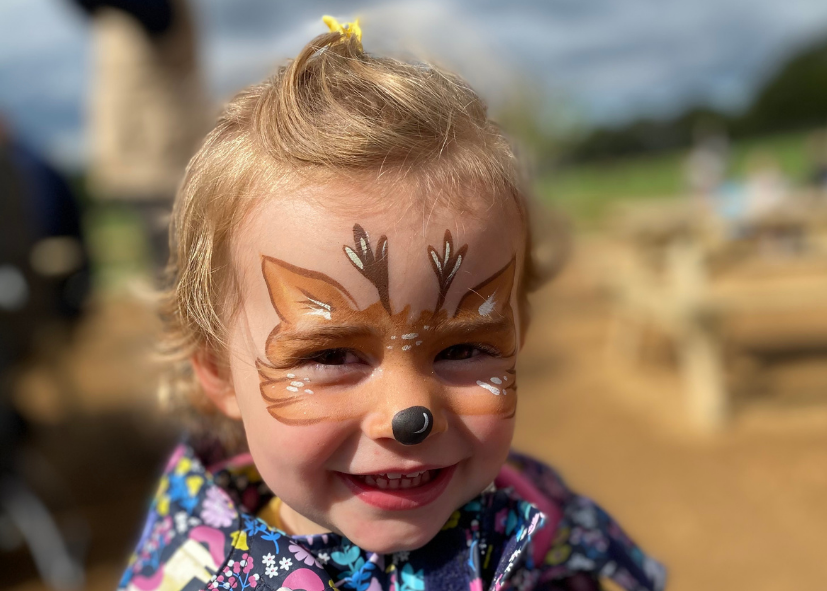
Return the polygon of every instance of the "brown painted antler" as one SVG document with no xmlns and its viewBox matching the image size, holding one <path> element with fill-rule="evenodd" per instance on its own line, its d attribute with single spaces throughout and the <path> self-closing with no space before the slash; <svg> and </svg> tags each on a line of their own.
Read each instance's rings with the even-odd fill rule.
<svg viewBox="0 0 827 591">
<path fill-rule="evenodd" d="M 434 312 L 434 316 L 440 311 L 448 291 L 453 280 L 462 263 L 468 248 L 467 244 L 462 246 L 458 251 L 454 251 L 452 235 L 449 230 L 446 229 L 443 242 L 443 253 L 441 257 L 432 246 L 428 246 L 428 251 L 432 267 L 437 277 L 439 285 L 439 293 L 436 306 Z"/>
<path fill-rule="evenodd" d="M 389 293 L 388 264 L 388 241 L 386 236 L 382 234 L 377 243 L 376 256 L 372 250 L 368 234 L 359 224 L 355 224 L 353 228 L 355 250 L 347 245 L 342 246 L 345 254 L 356 269 L 376 287 L 382 305 L 388 314 L 392 315 Z"/>
</svg>

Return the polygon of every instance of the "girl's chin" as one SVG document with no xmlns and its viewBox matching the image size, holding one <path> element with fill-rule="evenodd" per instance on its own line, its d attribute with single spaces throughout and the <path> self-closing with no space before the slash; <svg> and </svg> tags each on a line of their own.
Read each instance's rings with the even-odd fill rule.
<svg viewBox="0 0 827 591">
<path fill-rule="evenodd" d="M 434 538 L 441 529 L 441 526 L 436 526 L 431 523 L 421 527 L 408 523 L 390 525 L 386 523 L 378 522 L 374 525 L 368 524 L 361 524 L 356 532 L 350 532 L 350 536 L 346 530 L 342 534 L 363 550 L 380 554 L 389 554 L 404 551 L 412 551 L 424 546 Z"/>
</svg>

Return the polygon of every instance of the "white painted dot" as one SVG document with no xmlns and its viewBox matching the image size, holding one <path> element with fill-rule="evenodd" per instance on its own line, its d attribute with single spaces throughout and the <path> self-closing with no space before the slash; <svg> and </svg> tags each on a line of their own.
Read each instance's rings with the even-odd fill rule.
<svg viewBox="0 0 827 591">
<path fill-rule="evenodd" d="M 388 345 L 386 348 L 389 350 L 392 350 L 393 348 L 393 346 L 392 345 Z"/>
<path fill-rule="evenodd" d="M 488 383 L 478 380 L 476 384 L 486 390 L 487 390 L 493 394 L 498 395 L 500 394 L 500 389 Z"/>
<path fill-rule="evenodd" d="M 293 392 L 298 392 L 298 388 L 293 386 L 288 386 L 287 385 L 286 390 Z"/>
<path fill-rule="evenodd" d="M 411 345 L 404 345 L 402 348 L 403 351 L 406 351 L 411 349 Z"/>
<path fill-rule="evenodd" d="M 415 342 L 416 345 L 419 346 L 424 342 L 420 340 Z"/>
<path fill-rule="evenodd" d="M 419 336 L 418 333 L 409 333 L 402 335 L 401 339 L 406 340 L 410 340 L 414 339 Z"/>
<path fill-rule="evenodd" d="M 291 373 L 289 373 L 285 375 L 287 376 L 285 377 L 292 379 L 296 377 L 295 374 Z"/>
<path fill-rule="evenodd" d="M 424 325 L 424 330 L 429 330 L 430 328 L 430 326 L 428 325 Z"/>
<path fill-rule="evenodd" d="M 504 381 L 508 381 L 508 376 L 506 375 L 504 375 L 503 378 Z"/>
<path fill-rule="evenodd" d="M 309 389 L 305 389 L 304 392 L 308 394 L 314 394 L 314 391 Z"/>
<path fill-rule="evenodd" d="M 394 335 L 392 335 L 391 338 L 393 340 L 395 340 L 397 337 Z"/>
<path fill-rule="evenodd" d="M 490 379 L 491 383 L 498 385 L 502 384 L 502 380 L 497 377 L 491 377 Z"/>
<path fill-rule="evenodd" d="M 290 383 L 291 386 L 298 387 L 303 387 L 304 385 L 304 383 L 300 381 L 294 381 Z"/>
<path fill-rule="evenodd" d="M 310 378 L 309 377 L 305 377 L 302 379 L 306 382 L 309 382 L 310 380 Z"/>
</svg>

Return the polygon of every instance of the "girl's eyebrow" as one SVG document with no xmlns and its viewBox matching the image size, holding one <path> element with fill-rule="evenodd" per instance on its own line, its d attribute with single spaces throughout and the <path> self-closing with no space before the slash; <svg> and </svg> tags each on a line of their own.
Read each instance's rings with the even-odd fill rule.
<svg viewBox="0 0 827 591">
<path fill-rule="evenodd" d="M 293 342 L 303 345 L 323 345 L 327 344 L 332 340 L 344 340 L 369 337 L 377 335 L 377 331 L 371 327 L 366 325 L 333 325 L 304 330 L 301 329 L 286 331 L 278 335 L 278 342 L 281 344 Z"/>
<path fill-rule="evenodd" d="M 447 319 L 435 326 L 436 331 L 442 331 L 444 330 L 468 333 L 472 332 L 485 331 L 497 332 L 514 329 L 514 322 L 505 315 L 499 315 L 496 318 L 480 316 L 479 318 L 467 318 L 467 317 Z"/>
<path fill-rule="evenodd" d="M 356 325 L 336 325 L 315 327 L 306 329 L 295 329 L 281 332 L 278 337 L 279 344 L 284 345 L 294 344 L 301 347 L 327 346 L 333 341 L 343 341 L 368 338 L 372 337 L 376 338 L 382 335 L 371 325 L 358 324 Z M 501 315 L 496 317 L 462 318 L 446 319 L 433 327 L 435 332 L 475 333 L 480 332 L 500 332 L 514 330 L 513 322 L 507 317 Z"/>
</svg>

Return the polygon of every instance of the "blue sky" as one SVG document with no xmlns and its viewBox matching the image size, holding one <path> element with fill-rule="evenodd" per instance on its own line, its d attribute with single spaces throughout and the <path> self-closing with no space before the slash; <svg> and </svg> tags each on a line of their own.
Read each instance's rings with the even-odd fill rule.
<svg viewBox="0 0 827 591">
<path fill-rule="evenodd" d="M 582 124 L 616 123 L 640 116 L 667 116 L 698 101 L 736 110 L 747 103 L 763 79 L 797 48 L 827 34 L 827 0 L 489 0 L 425 0 L 367 1 L 191 0 L 201 32 L 201 54 L 211 96 L 218 103 L 245 84 L 256 81 L 324 28 L 319 19 L 324 12 L 344 17 L 359 15 L 363 22 L 365 48 L 373 52 L 399 54 L 403 48 L 411 55 L 433 59 L 464 74 L 494 106 L 507 99 L 508 92 L 531 83 L 548 95 L 551 115 Z M 65 165 L 76 166 L 84 162 L 87 144 L 84 131 L 86 94 L 91 75 L 91 43 L 88 22 L 69 0 L 1 0 L 0 5 L 0 109 L 23 137 Z"/>
</svg>

